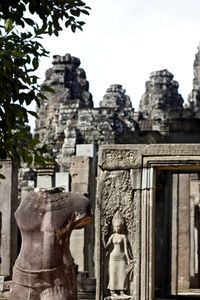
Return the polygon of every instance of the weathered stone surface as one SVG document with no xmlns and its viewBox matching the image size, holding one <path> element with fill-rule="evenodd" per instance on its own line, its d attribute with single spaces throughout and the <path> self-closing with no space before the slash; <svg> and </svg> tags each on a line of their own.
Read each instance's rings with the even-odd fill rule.
<svg viewBox="0 0 200 300">
<path fill-rule="evenodd" d="M 115 295 L 109 297 L 107 288 L 108 280 L 108 267 L 109 257 L 103 247 L 103 239 L 108 240 L 112 233 L 110 225 L 114 214 L 119 210 L 123 216 L 127 229 L 126 233 L 133 251 L 133 273 L 131 278 L 130 293 L 133 300 L 153 300 L 157 295 L 164 299 L 169 295 L 186 295 L 199 294 L 188 287 L 191 283 L 189 262 L 191 258 L 190 247 L 190 231 L 194 220 L 189 217 L 191 208 L 191 198 L 195 196 L 189 193 L 191 187 L 189 174 L 200 171 L 200 144 L 159 144 L 154 145 L 101 145 L 99 155 L 99 173 L 96 210 L 96 274 L 97 282 L 96 299 L 114 299 Z M 126 157 L 128 152 L 134 153 L 133 159 L 136 163 L 134 167 L 129 161 L 129 168 Z M 195 184 L 195 194 L 198 201 L 199 197 Z M 174 182 L 174 176 L 178 177 L 178 183 Z"/>
<path fill-rule="evenodd" d="M 99 106 L 102 107 L 111 107 L 116 108 L 119 110 L 130 109 L 131 111 L 132 105 L 132 104 L 130 100 L 130 97 L 125 94 L 125 91 L 120 84 L 113 84 L 106 90 L 106 94 L 104 96 L 102 101 L 100 101 Z"/>
<path fill-rule="evenodd" d="M 95 278 L 90 278 L 88 272 L 79 272 L 79 273 L 77 277 L 78 295 L 78 300 L 88 300 L 90 299 L 95 300 L 96 281 Z"/>
<path fill-rule="evenodd" d="M 70 171 L 72 180 L 72 182 L 71 186 L 72 192 L 76 192 L 87 193 L 89 192 L 89 185 L 91 173 L 90 171 L 91 167 L 91 160 L 89 157 L 81 156 L 73 156 L 71 159 L 71 167 Z"/>
<path fill-rule="evenodd" d="M 70 171 L 71 161 L 71 156 L 76 155 L 76 144 L 94 144 L 98 146 L 102 144 L 122 144 L 151 143 L 196 142 L 200 142 L 200 137 L 198 133 L 199 124 L 192 119 L 187 119 L 195 116 L 191 106 L 184 109 L 182 96 L 178 93 L 178 82 L 172 79 L 174 76 L 166 69 L 150 73 L 150 79 L 146 84 L 146 90 L 140 102 L 139 112 L 135 112 L 132 106 L 129 96 L 126 95 L 125 90 L 120 84 L 112 84 L 107 90 L 98 108 L 94 108 L 89 91 L 89 85 L 86 79 L 86 75 L 84 70 L 80 68 L 80 60 L 68 54 L 64 56 L 54 56 L 53 63 L 53 67 L 47 71 L 44 84 L 56 90 L 55 93 L 44 92 L 47 97 L 38 110 L 39 118 L 36 122 L 35 134 L 40 140 L 42 144 L 47 142 L 49 150 L 49 155 L 57 159 L 59 166 L 59 171 L 66 172 Z M 194 71 L 195 75 L 194 84 L 194 90 L 198 89 L 199 75 L 198 69 L 199 61 L 199 54 L 196 54 Z M 196 132 L 194 135 L 189 134 L 191 130 Z M 196 109 L 195 117 L 198 118 L 198 113 Z"/>
<path fill-rule="evenodd" d="M 193 64 L 194 71 L 193 88 L 188 100 L 189 100 L 190 107 L 193 113 L 198 114 L 200 106 L 200 44 L 198 47 L 198 51 L 195 56 L 194 65 Z"/>
<path fill-rule="evenodd" d="M 86 156 L 90 157 L 95 158 L 96 154 L 96 152 L 95 145 L 93 144 L 77 144 L 76 147 L 76 155 L 79 156 Z"/>
<path fill-rule="evenodd" d="M 73 300 L 77 300 L 76 277 L 76 271 L 74 262 L 69 249 L 70 237 L 72 230 L 80 228 L 91 222 L 91 216 L 89 200 L 81 194 L 66 193 L 63 189 L 59 188 L 45 190 L 40 190 L 33 192 L 29 192 L 16 211 L 15 215 L 22 237 L 22 244 L 20 253 L 14 265 L 12 289 L 9 298 L 10 300 L 25 299 L 31 298 L 35 300 L 44 299 L 50 299 L 61 300 L 66 299 Z"/>
<path fill-rule="evenodd" d="M 130 296 L 107 296 L 109 297 L 105 297 L 104 300 L 127 300 L 134 299 Z"/>
<path fill-rule="evenodd" d="M 108 252 L 111 245 L 112 249 L 109 254 L 108 272 L 109 276 L 109 281 L 107 289 L 110 291 L 111 299 L 119 296 L 123 297 L 127 297 L 127 290 L 130 289 L 129 284 L 129 273 L 133 270 L 132 261 L 132 252 L 129 248 L 128 242 L 125 231 L 124 221 L 119 210 L 118 209 L 112 219 L 113 233 L 109 236 L 106 242 L 104 236 L 105 233 L 103 231 L 103 243 L 105 248 Z"/>
<path fill-rule="evenodd" d="M 38 112 L 39 118 L 36 123 L 35 135 L 40 139 L 41 143 L 47 143 L 48 145 L 50 154 L 57 157 L 61 151 L 61 166 L 62 164 L 62 156 L 65 156 L 65 147 L 74 149 L 76 142 L 77 135 L 75 131 L 75 127 L 72 121 L 77 120 L 77 109 L 80 108 L 93 107 L 92 97 L 89 91 L 89 86 L 85 72 L 82 68 L 79 68 L 80 63 L 79 59 L 68 54 L 64 56 L 54 56 L 53 61 L 53 67 L 46 72 L 46 78 L 43 85 L 54 89 L 56 93 L 43 92 L 48 100 L 44 100 Z M 70 165 L 65 163 L 61 171 L 68 171 Z"/>
<path fill-rule="evenodd" d="M 49 154 L 57 159 L 60 167 L 60 171 L 65 172 L 70 170 L 70 162 L 71 156 L 75 154 L 77 144 L 93 144 L 114 143 L 121 139 L 125 132 L 128 140 L 130 134 L 134 132 L 137 125 L 135 118 L 134 111 L 131 104 L 130 98 L 125 94 L 125 91 L 120 84 L 112 85 L 108 88 L 103 100 L 100 104 L 100 108 L 93 108 L 93 103 L 86 99 L 86 93 L 91 96 L 89 92 L 85 72 L 78 67 L 80 60 L 69 55 L 62 57 L 54 56 L 53 67 L 47 71 L 44 84 L 56 90 L 56 93 L 52 94 L 48 92 L 44 92 L 48 99 L 42 103 L 38 112 L 39 118 L 36 123 L 35 136 L 39 138 L 42 144 L 48 143 Z"/>
<path fill-rule="evenodd" d="M 134 144 L 136 145 L 101 145 L 99 149 L 99 163 L 100 167 L 104 170 L 127 169 L 136 169 L 140 168 L 143 163 L 143 167 L 149 167 L 145 164 L 148 163 L 145 159 L 142 162 L 142 154 L 145 158 L 145 156 L 149 156 L 153 158 L 159 162 L 159 155 L 166 156 L 173 156 L 177 163 L 181 165 L 181 160 L 187 158 L 190 162 L 191 158 L 195 162 L 196 157 L 198 157 L 200 150 L 200 144 L 155 144 L 152 149 L 152 145 Z"/>
<path fill-rule="evenodd" d="M 53 165 L 48 165 L 50 166 L 46 166 L 46 168 L 38 168 L 37 171 L 37 187 L 40 188 L 49 189 L 55 185 L 55 166 Z"/>
<path fill-rule="evenodd" d="M 18 242 L 17 227 L 13 217 L 16 209 L 18 205 L 18 195 L 17 191 L 18 179 L 17 172 L 18 174 L 18 168 L 12 164 L 11 160 L 7 160 L 5 161 L 1 161 L 2 168 L 1 170 L 6 178 L 0 182 L 0 274 L 6 277 L 10 277 L 12 273 L 12 267 L 17 256 L 18 246 Z"/>
<path fill-rule="evenodd" d="M 150 80 L 146 82 L 146 89 L 145 93 L 142 97 L 140 104 L 139 110 L 142 114 L 142 117 L 146 119 L 150 119 L 154 121 L 158 121 L 161 125 L 166 119 L 174 117 L 180 117 L 183 109 L 183 100 L 181 96 L 178 92 L 178 88 L 179 86 L 178 82 L 173 80 L 173 76 L 168 70 L 164 69 L 164 70 L 153 72 L 150 75 Z"/>
<path fill-rule="evenodd" d="M 104 247 L 104 240 L 108 241 L 110 236 L 112 236 L 112 220 L 117 211 L 120 213 L 124 220 L 124 227 L 126 235 L 130 258 L 133 257 L 133 249 L 139 249 L 135 243 L 137 241 L 136 234 L 136 216 L 135 214 L 137 205 L 134 198 L 130 184 L 130 172 L 125 170 L 116 170 L 111 172 L 107 171 L 102 173 L 99 179 L 99 186 L 97 195 L 96 220 L 96 263 L 97 295 L 97 299 L 101 299 L 101 297 L 109 296 L 110 292 L 108 290 L 110 286 L 108 287 L 109 278 L 108 273 L 109 267 L 109 257 L 107 252 Z M 132 295 L 133 291 L 132 289 L 135 284 L 137 273 L 135 269 L 136 256 L 130 265 L 130 269 L 127 275 L 130 278 L 126 293 Z"/>
<path fill-rule="evenodd" d="M 55 185 L 56 187 L 60 187 L 64 188 L 68 193 L 69 190 L 69 183 L 70 181 L 69 176 L 69 172 L 56 172 L 55 181 Z"/>
</svg>

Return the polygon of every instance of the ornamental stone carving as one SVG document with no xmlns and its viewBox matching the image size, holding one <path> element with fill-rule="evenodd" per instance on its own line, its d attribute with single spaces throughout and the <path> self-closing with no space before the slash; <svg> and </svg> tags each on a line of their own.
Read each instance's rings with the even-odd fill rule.
<svg viewBox="0 0 200 300">
<path fill-rule="evenodd" d="M 200 105 L 200 43 L 197 49 L 198 50 L 195 56 L 195 58 L 193 66 L 193 71 L 194 75 L 193 82 L 193 88 L 191 93 L 188 98 L 190 106 L 190 107 L 192 110 L 193 114 L 200 116 L 199 115 Z"/>
<path fill-rule="evenodd" d="M 100 255 L 97 262 L 100 268 L 96 279 L 101 281 L 102 290 L 96 292 L 101 294 L 101 297 L 108 299 L 122 299 L 122 297 L 129 297 L 124 299 L 131 299 L 131 293 L 133 293 L 133 288 L 135 280 L 135 263 L 134 250 L 138 251 L 137 244 L 136 234 L 137 220 L 137 203 L 134 198 L 134 193 L 131 187 L 130 171 L 122 170 L 117 170 L 113 171 L 104 171 L 99 183 L 99 187 L 97 199 L 97 211 L 96 216 L 97 220 L 96 232 L 100 234 L 100 239 L 97 238 L 98 245 L 96 245 L 97 251 L 100 251 Z M 118 278 L 119 269 L 122 277 Z"/>
<path fill-rule="evenodd" d="M 132 297 L 126 294 L 128 287 L 129 283 L 128 276 L 133 268 L 131 259 L 130 254 L 128 250 L 128 243 L 126 235 L 124 233 L 124 221 L 119 211 L 117 211 L 114 216 L 112 220 L 113 232 L 114 232 L 109 238 L 106 243 L 103 235 L 103 243 L 106 250 L 112 247 L 109 256 L 109 262 L 108 269 L 109 277 L 108 290 L 110 290 L 111 299 L 115 299 L 121 296 L 122 298 L 127 297 Z"/>
<path fill-rule="evenodd" d="M 144 118 L 148 118 L 154 120 L 163 121 L 167 118 L 172 117 L 168 114 L 173 111 L 174 116 L 179 117 L 183 109 L 183 101 L 182 96 L 178 93 L 178 89 L 179 85 L 177 81 L 173 80 L 173 75 L 168 70 L 164 69 L 159 71 L 152 72 L 150 75 L 150 80 L 146 82 L 146 89 L 145 93 L 142 97 L 139 109 L 142 114 Z"/>
</svg>

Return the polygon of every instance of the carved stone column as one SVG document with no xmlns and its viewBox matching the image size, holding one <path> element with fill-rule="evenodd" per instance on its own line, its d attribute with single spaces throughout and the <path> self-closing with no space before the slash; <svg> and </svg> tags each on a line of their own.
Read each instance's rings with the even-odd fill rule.
<svg viewBox="0 0 200 300">
<path fill-rule="evenodd" d="M 103 152 L 103 160 L 100 159 L 100 164 L 102 168 L 99 172 L 97 197 L 96 206 L 96 222 L 95 226 L 96 232 L 96 244 L 95 248 L 96 252 L 96 277 L 97 281 L 96 300 L 113 299 L 112 292 L 108 283 L 111 275 L 109 272 L 109 265 L 112 249 L 105 249 L 104 242 L 107 242 L 115 233 L 113 226 L 113 218 L 118 211 L 124 220 L 125 229 L 123 233 L 127 241 L 131 258 L 131 263 L 126 265 L 127 270 L 129 267 L 128 280 L 128 286 L 123 288 L 116 287 L 116 299 L 122 299 L 120 292 L 124 292 L 123 299 L 129 299 L 139 300 L 140 268 L 140 222 L 141 174 L 140 161 L 136 161 L 136 152 L 122 148 Z"/>
<path fill-rule="evenodd" d="M 155 189 L 155 172 L 153 168 L 143 168 L 142 173 L 142 177 L 141 200 L 141 288 L 140 286 L 141 292 L 141 300 L 152 300 L 154 296 L 154 230 L 154 214 L 155 206 L 154 201 L 155 195 L 154 197 Z"/>
</svg>

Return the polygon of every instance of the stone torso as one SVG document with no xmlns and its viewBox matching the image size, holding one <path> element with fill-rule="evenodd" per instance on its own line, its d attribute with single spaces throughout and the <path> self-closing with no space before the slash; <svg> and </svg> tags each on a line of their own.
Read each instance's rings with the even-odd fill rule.
<svg viewBox="0 0 200 300">
<path fill-rule="evenodd" d="M 69 242 L 71 233 L 74 228 L 81 228 L 91 221 L 89 200 L 81 194 L 71 194 L 55 188 L 56 189 L 29 193 L 17 210 L 15 214 L 16 220 L 20 230 L 22 238 L 21 250 L 15 264 L 13 274 L 13 284 L 9 299 L 12 300 L 23 299 L 42 300 L 59 300 L 66 299 L 77 300 L 76 289 L 76 281 L 75 266 L 69 248 Z"/>
</svg>

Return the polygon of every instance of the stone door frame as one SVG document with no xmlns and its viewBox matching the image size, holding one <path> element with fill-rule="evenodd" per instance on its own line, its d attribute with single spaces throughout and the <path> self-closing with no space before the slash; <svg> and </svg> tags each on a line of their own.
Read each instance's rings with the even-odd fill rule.
<svg viewBox="0 0 200 300">
<path fill-rule="evenodd" d="M 135 291 L 133 297 L 134 300 L 154 300 L 154 272 L 155 274 L 154 257 L 155 250 L 154 243 L 154 224 L 155 218 L 154 214 L 155 208 L 155 177 L 157 169 L 172 171 L 200 171 L 200 144 L 164 144 L 142 145 L 134 144 L 136 145 L 104 145 L 100 147 L 99 158 L 99 177 L 103 171 L 122 170 L 130 170 L 132 189 L 136 191 L 138 196 L 136 200 L 140 202 L 140 214 L 139 218 L 140 228 L 138 231 L 138 235 L 140 255 L 136 258 L 138 267 L 136 271 L 135 282 Z M 97 249 L 96 264 L 97 288 L 97 300 L 103 299 L 101 295 L 101 280 L 98 280 L 101 265 L 99 249 L 100 245 L 100 237 L 98 233 L 96 235 L 96 245 Z M 96 230 L 100 225 L 100 211 L 97 204 L 96 217 Z M 98 189 L 100 190 L 103 183 L 100 181 Z M 98 203 L 98 194 L 97 201 Z"/>
</svg>

